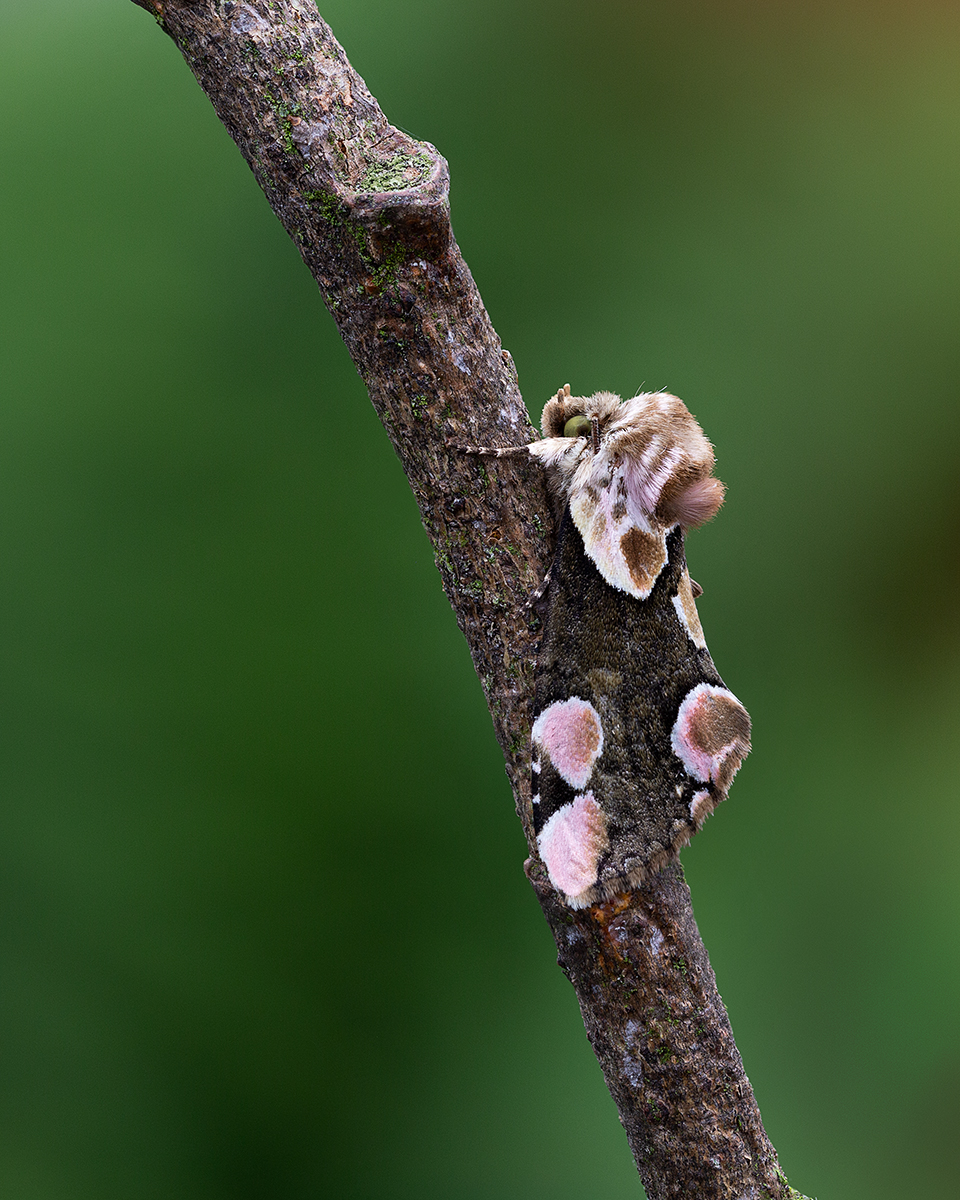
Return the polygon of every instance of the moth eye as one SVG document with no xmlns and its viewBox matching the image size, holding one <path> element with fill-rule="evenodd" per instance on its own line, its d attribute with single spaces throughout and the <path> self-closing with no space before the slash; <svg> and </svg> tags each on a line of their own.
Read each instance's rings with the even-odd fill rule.
<svg viewBox="0 0 960 1200">
<path fill-rule="evenodd" d="M 564 425 L 563 436 L 568 438 L 587 437 L 591 435 L 592 429 L 591 420 L 582 414 L 578 414 L 568 419 Z"/>
</svg>

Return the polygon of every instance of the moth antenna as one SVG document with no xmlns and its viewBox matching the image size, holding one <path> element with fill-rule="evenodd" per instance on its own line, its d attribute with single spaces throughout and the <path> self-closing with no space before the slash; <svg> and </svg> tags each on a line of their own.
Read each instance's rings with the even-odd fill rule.
<svg viewBox="0 0 960 1200">
<path fill-rule="evenodd" d="M 595 416 L 591 418 L 592 445 L 593 451 L 595 455 L 599 453 L 600 447 L 599 422 L 599 418 Z"/>
</svg>

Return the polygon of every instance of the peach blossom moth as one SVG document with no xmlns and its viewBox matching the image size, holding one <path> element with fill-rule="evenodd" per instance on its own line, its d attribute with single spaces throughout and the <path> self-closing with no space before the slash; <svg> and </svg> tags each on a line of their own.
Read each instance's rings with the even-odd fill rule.
<svg viewBox="0 0 960 1200">
<path fill-rule="evenodd" d="M 625 401 L 608 392 L 573 398 L 568 384 L 547 403 L 542 416 L 543 440 L 507 449 L 468 448 L 470 453 L 494 456 L 528 454 L 542 464 L 561 515 L 556 553 L 547 582 L 545 627 L 537 661 L 532 748 L 532 804 L 538 847 L 550 879 L 571 908 L 585 908 L 635 887 L 677 855 L 723 798 L 750 745 L 750 717 L 719 676 L 706 647 L 684 554 L 684 531 L 713 518 L 723 501 L 724 487 L 713 475 L 714 450 L 682 401 L 666 393 L 644 393 Z"/>
</svg>

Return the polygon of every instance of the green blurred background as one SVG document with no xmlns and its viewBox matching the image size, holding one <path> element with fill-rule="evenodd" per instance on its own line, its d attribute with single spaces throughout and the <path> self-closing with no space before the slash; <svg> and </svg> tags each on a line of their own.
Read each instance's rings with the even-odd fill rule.
<svg viewBox="0 0 960 1200">
<path fill-rule="evenodd" d="M 18 1200 L 314 1200 L 518 1200 L 640 1196 L 631 1159 L 522 868 L 524 846 L 483 702 L 402 475 L 310 277 L 172 44 L 130 0 L 37 0 L 0 9 L 2 316 L 0 428 L 0 1195 Z M 320 7 L 392 121 L 436 144 L 451 162 L 454 227 L 535 415 L 552 390 L 669 388 L 685 398 L 715 443 L 729 503 L 688 546 L 714 660 L 755 718 L 755 748 L 726 805 L 683 856 L 700 923 L 768 1129 L 793 1184 L 822 1199 L 955 1198 L 960 1167 L 960 785 L 960 404 L 960 14 L 952 3 L 724 3 L 719 0 L 324 0 Z"/>
</svg>

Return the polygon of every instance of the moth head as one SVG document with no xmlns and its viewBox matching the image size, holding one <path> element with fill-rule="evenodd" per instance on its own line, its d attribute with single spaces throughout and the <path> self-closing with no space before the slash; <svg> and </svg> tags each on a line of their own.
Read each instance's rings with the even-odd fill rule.
<svg viewBox="0 0 960 1200">
<path fill-rule="evenodd" d="M 544 438 L 593 438 L 594 429 L 602 437 L 610 421 L 616 417 L 622 403 L 618 396 L 608 392 L 600 392 L 588 397 L 575 397 L 570 394 L 570 385 L 565 385 L 546 405 L 543 411 L 541 425 Z"/>
<path fill-rule="evenodd" d="M 680 399 L 667 393 L 643 393 L 626 401 L 607 391 L 587 397 L 573 397 L 567 384 L 545 405 L 542 418 L 544 461 L 552 470 L 555 491 L 569 495 L 572 489 L 596 487 L 615 470 L 623 469 L 629 500 L 649 519 L 666 528 L 678 523 L 687 528 L 699 526 L 714 516 L 723 502 L 724 485 L 713 476 L 714 452 L 698 423 Z"/>
</svg>

